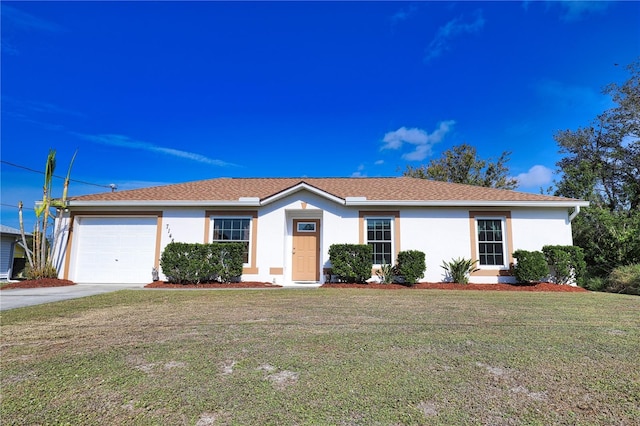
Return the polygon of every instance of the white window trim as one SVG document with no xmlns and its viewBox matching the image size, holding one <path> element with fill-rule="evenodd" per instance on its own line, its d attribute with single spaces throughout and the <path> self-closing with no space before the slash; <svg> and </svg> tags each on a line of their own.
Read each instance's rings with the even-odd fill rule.
<svg viewBox="0 0 640 426">
<path fill-rule="evenodd" d="M 505 216 L 475 216 L 476 251 L 478 258 L 478 262 L 475 267 L 484 270 L 504 270 L 505 268 L 509 269 L 509 258 L 508 253 L 509 253 L 507 233 L 507 225 Z M 501 224 L 502 240 L 502 248 L 503 246 L 502 254 L 504 263 L 501 265 L 484 265 L 480 264 L 480 246 L 481 242 L 479 238 L 478 225 L 478 220 L 500 220 Z"/>
<path fill-rule="evenodd" d="M 390 264 L 394 265 L 396 261 L 395 256 L 395 217 L 391 216 L 364 216 L 364 244 L 369 244 L 368 233 L 368 220 L 378 220 L 382 219 L 391 221 L 390 222 L 391 241 L 390 239 L 391 246 L 391 260 Z M 374 263 L 373 267 L 380 267 L 383 265 Z"/>
<path fill-rule="evenodd" d="M 215 230 L 215 219 L 224 220 L 245 219 L 249 219 L 249 225 L 248 248 L 248 253 L 247 262 L 243 263 L 243 267 L 250 267 L 252 264 L 252 240 L 253 216 L 221 216 L 212 215 L 210 218 L 210 233 L 209 237 L 211 242 L 214 243 L 221 242 L 213 238 Z M 244 240 L 230 240 L 228 241 L 244 242 Z"/>
</svg>

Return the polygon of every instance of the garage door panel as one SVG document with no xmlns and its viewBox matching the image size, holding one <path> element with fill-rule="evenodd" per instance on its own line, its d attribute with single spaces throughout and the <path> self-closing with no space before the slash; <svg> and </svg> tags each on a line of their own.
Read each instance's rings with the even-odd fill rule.
<svg viewBox="0 0 640 426">
<path fill-rule="evenodd" d="M 77 240 L 76 254 L 75 281 L 91 283 L 143 283 L 151 281 L 151 272 L 154 262 L 156 242 L 157 217 L 84 217 L 79 219 L 76 223 L 73 237 Z"/>
</svg>

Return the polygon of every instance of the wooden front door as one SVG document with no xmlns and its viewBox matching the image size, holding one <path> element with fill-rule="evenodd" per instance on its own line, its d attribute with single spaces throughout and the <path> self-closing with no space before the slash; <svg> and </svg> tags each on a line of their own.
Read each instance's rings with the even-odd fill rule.
<svg viewBox="0 0 640 426">
<path fill-rule="evenodd" d="M 319 247 L 320 219 L 293 219 L 293 226 L 292 269 L 292 281 L 319 281 Z"/>
</svg>

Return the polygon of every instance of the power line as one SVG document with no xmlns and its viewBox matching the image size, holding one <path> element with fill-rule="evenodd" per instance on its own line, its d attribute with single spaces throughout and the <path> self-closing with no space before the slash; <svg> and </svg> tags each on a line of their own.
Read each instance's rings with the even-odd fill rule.
<svg viewBox="0 0 640 426">
<path fill-rule="evenodd" d="M 40 174 L 45 174 L 44 172 L 27 167 L 12 163 L 4 160 L 0 160 L 1 163 L 21 169 Z M 72 182 L 99 187 L 114 189 L 109 185 L 104 185 L 87 182 L 73 179 L 68 179 Z M 57 175 L 53 175 L 53 177 L 64 180 L 65 178 Z"/>
<path fill-rule="evenodd" d="M 18 207 L 17 205 L 13 205 L 4 203 L 0 203 L 0 206 L 9 207 L 15 208 L 18 209 Z M 23 206 L 23 209 L 28 210 L 35 210 L 35 209 Z"/>
</svg>

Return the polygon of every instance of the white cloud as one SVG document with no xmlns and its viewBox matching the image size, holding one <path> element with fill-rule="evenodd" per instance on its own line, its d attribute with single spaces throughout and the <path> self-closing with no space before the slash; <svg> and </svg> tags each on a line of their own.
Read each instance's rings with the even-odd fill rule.
<svg viewBox="0 0 640 426">
<path fill-rule="evenodd" d="M 605 10 L 609 6 L 609 2 L 603 1 L 589 1 L 569 0 L 567 1 L 553 2 L 553 4 L 557 4 L 563 9 L 564 13 L 561 17 L 563 21 L 576 21 L 581 19 L 587 15 L 594 13 L 599 13 Z"/>
<path fill-rule="evenodd" d="M 384 160 L 378 160 L 373 164 L 377 165 L 381 165 L 384 164 Z"/>
<path fill-rule="evenodd" d="M 459 35 L 476 33 L 484 27 L 485 20 L 480 9 L 476 14 L 474 21 L 464 23 L 462 17 L 455 18 L 439 28 L 434 38 L 430 43 L 426 50 L 426 54 L 424 60 L 426 62 L 438 57 L 444 52 L 449 50 L 451 40 Z"/>
<path fill-rule="evenodd" d="M 518 181 L 518 186 L 527 188 L 532 187 L 539 187 L 547 185 L 552 182 L 553 170 L 550 169 L 542 165 L 534 165 L 525 173 L 521 173 L 514 178 Z"/>
<path fill-rule="evenodd" d="M 393 26 L 401 21 L 407 20 L 410 16 L 412 16 L 417 10 L 417 6 L 413 5 L 408 6 L 410 7 L 399 9 L 391 18 L 391 22 Z"/>
<path fill-rule="evenodd" d="M 383 139 L 384 144 L 381 149 L 400 149 L 406 143 L 416 146 L 413 152 L 403 154 L 402 158 L 412 161 L 418 161 L 422 160 L 431 154 L 433 145 L 441 141 L 446 134 L 450 132 L 455 123 L 454 119 L 439 123 L 438 129 L 429 134 L 425 130 L 417 128 L 410 128 L 402 127 L 397 130 L 386 133 Z"/>
<path fill-rule="evenodd" d="M 362 163 L 358 168 L 357 171 L 352 173 L 351 177 L 366 177 L 366 174 L 362 172 L 364 172 L 365 167 Z"/>
<path fill-rule="evenodd" d="M 53 22 L 48 21 L 22 11 L 12 6 L 8 6 L 5 2 L 2 6 L 2 15 L 6 20 L 6 22 L 18 28 L 25 30 L 38 30 L 52 32 L 61 32 L 66 30 L 63 27 Z"/>
<path fill-rule="evenodd" d="M 125 135 L 111 134 L 90 135 L 74 133 L 77 136 L 83 139 L 102 144 L 132 149 L 136 149 L 159 153 L 202 163 L 221 167 L 230 166 L 234 166 L 234 164 L 225 162 L 221 160 L 212 159 L 200 154 L 196 153 L 158 146 L 147 142 L 134 140 Z"/>
</svg>

